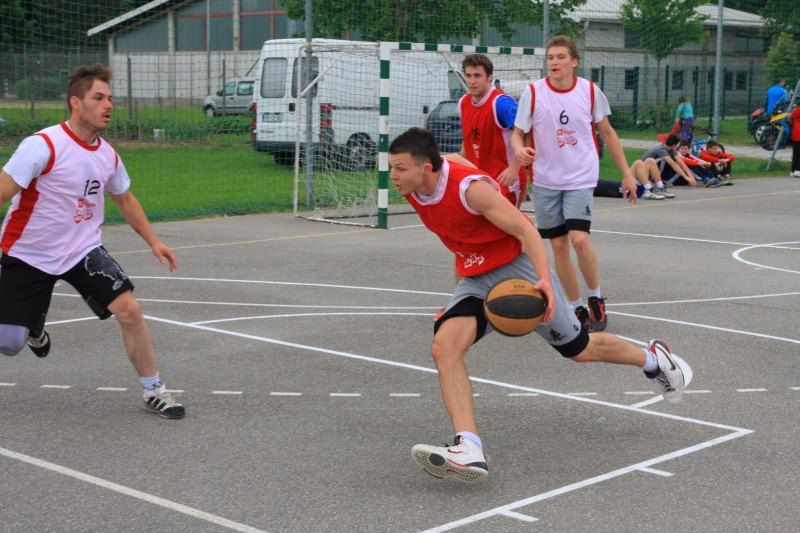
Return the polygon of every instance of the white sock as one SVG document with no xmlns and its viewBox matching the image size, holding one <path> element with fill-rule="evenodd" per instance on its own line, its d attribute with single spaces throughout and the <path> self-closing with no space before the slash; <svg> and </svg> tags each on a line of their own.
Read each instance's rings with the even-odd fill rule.
<svg viewBox="0 0 800 533">
<path fill-rule="evenodd" d="M 473 433 L 465 431 L 461 431 L 456 434 L 470 441 L 478 447 L 483 452 L 482 444 L 481 440 L 479 436 Z"/>
<path fill-rule="evenodd" d="M 601 291 L 599 287 L 596 289 L 589 289 L 587 292 L 587 297 L 595 297 L 600 298 L 601 296 Z"/>
<path fill-rule="evenodd" d="M 139 378 L 143 388 L 147 389 L 151 389 L 162 383 L 158 372 L 154 376 L 150 377 L 141 377 Z"/>
<path fill-rule="evenodd" d="M 582 298 L 581 300 L 580 298 L 578 299 L 570 302 L 570 303 L 573 308 L 576 309 L 579 307 L 583 306 Z"/>
<path fill-rule="evenodd" d="M 658 371 L 660 367 L 659 367 L 657 355 L 652 351 L 648 349 L 644 349 L 646 357 L 646 362 L 642 369 L 646 372 L 654 373 Z"/>
<path fill-rule="evenodd" d="M 644 184 L 644 188 L 649 191 L 650 190 L 654 187 L 653 186 L 649 181 L 648 183 Z"/>
<path fill-rule="evenodd" d="M 656 187 L 662 189 L 664 188 L 664 184 L 663 181 L 660 180 L 656 183 Z"/>
</svg>

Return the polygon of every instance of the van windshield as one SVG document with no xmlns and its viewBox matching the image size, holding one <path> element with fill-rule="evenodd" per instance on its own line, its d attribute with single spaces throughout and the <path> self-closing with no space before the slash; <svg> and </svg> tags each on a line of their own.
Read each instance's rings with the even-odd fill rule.
<svg viewBox="0 0 800 533">
<path fill-rule="evenodd" d="M 281 98 L 285 96 L 286 80 L 288 62 L 286 58 L 267 58 L 264 61 L 262 72 L 260 93 L 262 98 Z"/>
</svg>

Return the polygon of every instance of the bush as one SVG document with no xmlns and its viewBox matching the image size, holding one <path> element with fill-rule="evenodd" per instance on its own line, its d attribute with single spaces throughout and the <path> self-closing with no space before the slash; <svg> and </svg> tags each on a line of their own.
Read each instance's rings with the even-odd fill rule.
<svg viewBox="0 0 800 533">
<path fill-rule="evenodd" d="M 29 77 L 20 79 L 15 82 L 15 92 L 18 99 L 26 100 L 30 99 L 43 100 L 57 100 L 65 97 L 65 83 L 60 77 Z"/>
<path fill-rule="evenodd" d="M 0 124 L 0 139 L 17 142 L 24 138 L 52 124 L 45 118 L 32 120 L 28 119 L 8 119 Z"/>
</svg>

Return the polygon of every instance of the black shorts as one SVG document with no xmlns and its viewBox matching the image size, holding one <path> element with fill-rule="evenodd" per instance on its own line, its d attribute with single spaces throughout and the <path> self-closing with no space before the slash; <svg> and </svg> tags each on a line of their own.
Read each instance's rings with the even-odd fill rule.
<svg viewBox="0 0 800 533">
<path fill-rule="evenodd" d="M 73 267 L 62 275 L 50 275 L 16 258 L 3 254 L 0 258 L 0 323 L 25 326 L 33 333 L 40 333 L 48 311 L 55 283 L 60 279 L 65 281 L 77 290 L 94 313 L 103 321 L 112 315 L 107 306 L 122 293 L 133 290 L 134 286 L 117 262 L 101 246 L 91 251 Z"/>
</svg>

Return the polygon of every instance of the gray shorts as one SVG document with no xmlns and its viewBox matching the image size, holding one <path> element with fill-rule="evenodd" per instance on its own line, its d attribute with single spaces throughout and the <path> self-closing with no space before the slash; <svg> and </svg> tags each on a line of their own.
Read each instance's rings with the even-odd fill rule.
<svg viewBox="0 0 800 533">
<path fill-rule="evenodd" d="M 593 206 L 593 188 L 589 188 L 570 190 L 556 190 L 540 187 L 534 184 L 532 188 L 535 210 L 536 223 L 542 238 L 553 238 L 562 236 L 573 230 L 582 231 L 589 233 Z"/>
<path fill-rule="evenodd" d="M 478 330 L 475 341 L 493 330 L 486 320 L 482 308 L 483 301 L 491 288 L 499 281 L 510 278 L 523 278 L 535 283 L 539 280 L 528 257 L 523 253 L 510 263 L 481 275 L 461 278 L 445 311 L 435 325 L 435 332 L 445 320 L 458 316 L 475 316 L 478 320 Z M 556 312 L 551 322 L 540 324 L 535 331 L 544 339 L 566 357 L 572 357 L 582 352 L 588 344 L 588 334 L 582 327 L 565 295 L 556 275 L 551 271 L 554 296 L 556 300 Z"/>
</svg>

